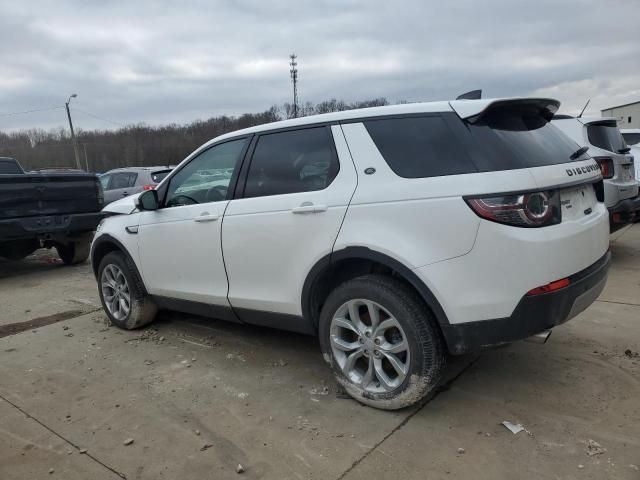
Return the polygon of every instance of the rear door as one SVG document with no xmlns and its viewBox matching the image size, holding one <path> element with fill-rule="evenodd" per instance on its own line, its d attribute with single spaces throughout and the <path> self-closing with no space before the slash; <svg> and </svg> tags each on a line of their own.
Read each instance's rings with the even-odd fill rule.
<svg viewBox="0 0 640 480">
<path fill-rule="evenodd" d="M 229 301 L 242 320 L 252 323 L 273 325 L 275 318 L 262 312 L 273 312 L 301 317 L 301 296 L 303 284 L 309 271 L 318 260 L 331 252 L 350 200 L 356 187 L 356 173 L 342 133 L 339 127 L 321 126 L 273 133 L 265 132 L 254 139 L 249 163 L 244 174 L 246 181 L 237 198 L 231 201 L 226 211 L 222 228 L 222 244 L 229 281 Z M 286 327 L 295 330 L 300 324 L 290 323 Z M 278 316 L 279 321 L 288 317 Z M 293 317 L 292 322 L 300 322 Z"/>
</svg>

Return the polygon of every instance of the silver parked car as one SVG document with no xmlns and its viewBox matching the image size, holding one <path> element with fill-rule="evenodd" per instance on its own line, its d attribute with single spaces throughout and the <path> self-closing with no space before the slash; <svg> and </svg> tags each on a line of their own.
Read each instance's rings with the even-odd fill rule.
<svg viewBox="0 0 640 480">
<path fill-rule="evenodd" d="M 167 166 L 160 166 L 156 167 L 132 167 L 113 169 L 101 175 L 100 179 L 104 192 L 104 203 L 106 204 L 127 196 L 147 190 L 152 189 L 172 171 L 173 167 Z"/>
</svg>

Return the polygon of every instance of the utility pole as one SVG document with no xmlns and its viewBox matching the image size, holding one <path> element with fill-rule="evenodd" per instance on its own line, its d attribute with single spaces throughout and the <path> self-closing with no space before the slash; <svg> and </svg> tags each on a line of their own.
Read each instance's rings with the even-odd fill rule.
<svg viewBox="0 0 640 480">
<path fill-rule="evenodd" d="M 71 117 L 70 112 L 69 105 L 72 98 L 76 98 L 77 94 L 74 93 L 69 97 L 67 102 L 65 103 L 66 111 L 68 118 L 74 150 L 76 163 L 78 169 L 82 169 L 80 161 L 79 152 Z"/>
<path fill-rule="evenodd" d="M 296 62 L 297 57 L 294 52 L 290 56 L 290 74 L 293 85 L 293 114 L 294 118 L 298 118 L 298 104 L 297 85 L 298 77 L 297 60 Z"/>
<path fill-rule="evenodd" d="M 91 171 L 89 169 L 88 157 L 87 154 L 86 143 L 83 143 L 83 147 L 85 160 L 86 170 L 87 172 Z"/>
</svg>

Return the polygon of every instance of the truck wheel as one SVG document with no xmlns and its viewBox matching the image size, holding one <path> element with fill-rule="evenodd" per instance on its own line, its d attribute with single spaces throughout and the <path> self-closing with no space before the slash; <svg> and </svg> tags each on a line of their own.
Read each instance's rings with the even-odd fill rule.
<svg viewBox="0 0 640 480">
<path fill-rule="evenodd" d="M 56 244 L 56 248 L 58 255 L 65 265 L 73 265 L 85 262 L 89 256 L 90 248 L 90 242 L 80 240 L 76 241 L 72 241 L 64 244 Z"/>
<path fill-rule="evenodd" d="M 445 363 L 443 340 L 433 315 L 417 294 L 403 283 L 391 277 L 373 274 L 356 278 L 337 287 L 328 297 L 322 309 L 319 326 L 320 344 L 324 359 L 331 367 L 339 384 L 357 401 L 376 408 L 391 410 L 407 407 L 426 398 L 435 391 Z"/>
<path fill-rule="evenodd" d="M 118 251 L 107 253 L 100 263 L 98 271 L 98 288 L 101 302 L 106 313 L 112 323 L 121 328 L 129 330 L 139 328 L 153 321 L 157 311 L 157 306 L 145 292 L 142 282 L 137 273 L 135 267 L 125 255 Z"/>
<path fill-rule="evenodd" d="M 9 242 L 0 246 L 0 256 L 13 261 L 21 260 L 32 253 L 39 248 L 39 243 L 35 241 L 20 241 L 16 242 Z"/>
</svg>

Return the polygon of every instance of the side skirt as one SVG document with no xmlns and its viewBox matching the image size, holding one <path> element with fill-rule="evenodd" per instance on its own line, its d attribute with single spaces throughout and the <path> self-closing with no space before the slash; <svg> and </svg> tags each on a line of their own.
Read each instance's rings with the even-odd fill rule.
<svg viewBox="0 0 640 480">
<path fill-rule="evenodd" d="M 311 322 L 308 321 L 301 316 L 262 311 L 258 310 L 233 308 L 229 306 L 222 306 L 161 296 L 153 295 L 153 299 L 160 309 L 170 310 L 237 323 L 243 323 L 289 331 L 316 336 L 317 331 Z"/>
</svg>

